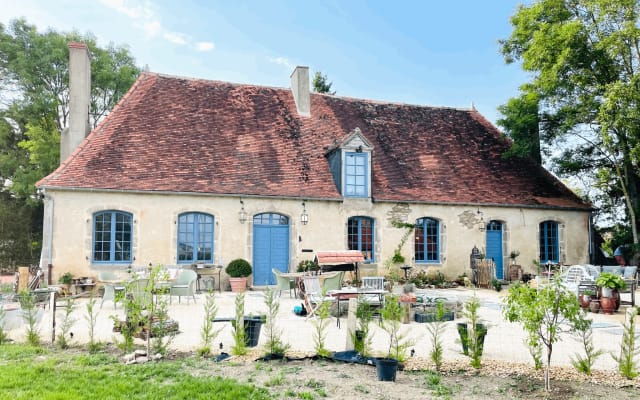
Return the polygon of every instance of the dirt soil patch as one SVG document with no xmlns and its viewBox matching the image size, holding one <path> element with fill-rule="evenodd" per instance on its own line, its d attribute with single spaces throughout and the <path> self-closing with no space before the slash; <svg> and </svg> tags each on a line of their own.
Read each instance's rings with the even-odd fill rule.
<svg viewBox="0 0 640 400">
<path fill-rule="evenodd" d="M 582 375 L 573 369 L 560 367 L 552 368 L 552 392 L 545 392 L 543 386 L 543 371 L 537 371 L 526 365 L 489 361 L 485 361 L 481 370 L 477 372 L 466 363 L 447 363 L 440 374 L 435 373 L 426 360 L 412 359 L 408 362 L 405 371 L 398 372 L 396 382 L 378 382 L 375 366 L 340 362 L 324 359 L 303 358 L 287 361 L 254 361 L 260 354 L 253 354 L 247 356 L 230 358 L 220 362 L 204 360 L 213 364 L 204 370 L 207 375 L 227 377 L 264 387 L 279 398 L 334 399 L 358 399 L 367 398 L 384 400 L 399 399 L 407 400 L 433 398 L 470 399 L 603 399 L 612 400 L 638 398 L 640 379 L 627 380 L 615 374 L 597 371 L 591 376 Z M 199 368 L 197 374 L 202 375 L 204 371 Z"/>
</svg>

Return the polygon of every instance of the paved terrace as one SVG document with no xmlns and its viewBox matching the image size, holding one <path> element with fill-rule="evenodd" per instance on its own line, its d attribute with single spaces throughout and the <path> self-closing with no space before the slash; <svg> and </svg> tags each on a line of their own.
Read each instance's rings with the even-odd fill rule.
<svg viewBox="0 0 640 400">
<path fill-rule="evenodd" d="M 524 343 L 525 333 L 519 324 L 508 323 L 501 317 L 501 303 L 508 290 L 497 292 L 485 289 L 475 289 L 481 301 L 480 316 L 489 326 L 484 347 L 484 359 L 532 363 L 528 350 Z M 181 304 L 175 296 L 169 308 L 170 317 L 179 322 L 180 331 L 170 347 L 182 351 L 193 351 L 200 345 L 200 329 L 203 319 L 204 294 L 196 294 L 197 302 L 188 302 L 183 296 Z M 290 298 L 285 290 L 280 298 L 280 312 L 277 322 L 278 328 L 283 332 L 282 339 L 291 346 L 292 351 L 313 353 L 313 319 L 297 316 L 292 311 L 295 305 L 301 304 L 302 300 Z M 588 314 L 593 319 L 594 341 L 596 347 L 607 352 L 619 353 L 626 306 L 622 306 L 615 315 Z M 106 301 L 103 307 L 99 307 L 101 298 L 97 300 L 98 317 L 96 331 L 96 340 L 113 343 L 122 339 L 120 335 L 112 332 L 113 323 L 110 317 L 115 314 L 123 321 L 124 313 L 121 303 L 115 310 L 112 302 Z M 402 326 L 402 331 L 415 340 L 415 356 L 429 358 L 430 340 L 425 323 L 411 322 Z M 579 342 L 566 334 L 560 343 L 554 346 L 553 365 L 570 365 L 570 357 L 583 352 Z M 78 306 L 74 314 L 75 324 L 71 330 L 74 334 L 72 343 L 88 343 L 88 328 L 86 320 L 86 303 L 88 299 L 77 299 Z M 455 321 L 447 323 L 444 339 L 444 360 L 465 359 L 461 352 Z M 326 343 L 328 349 L 334 351 L 344 351 L 347 337 L 346 317 L 342 318 L 341 328 L 337 327 L 332 316 Z M 7 311 L 4 328 L 9 330 L 10 337 L 17 341 L 25 341 L 24 327 L 17 310 Z M 235 294 L 230 292 L 214 292 L 218 309 L 218 317 L 233 317 Z M 247 291 L 245 295 L 245 314 L 265 313 L 264 293 L 260 291 Z M 456 297 L 463 302 L 475 293 L 472 288 L 420 290 L 436 297 Z M 229 352 L 233 343 L 231 325 L 228 321 L 215 324 L 224 329 L 214 343 L 223 343 L 223 351 Z M 386 335 L 374 321 L 372 325 L 373 337 L 373 350 L 383 353 L 388 345 Z M 45 342 L 51 338 L 50 323 L 51 313 L 49 307 L 40 311 L 41 336 Z M 615 371 L 616 364 L 610 355 L 605 354 L 596 361 L 594 368 Z M 266 340 L 263 329 L 258 347 L 262 346 Z M 61 310 L 59 308 L 58 325 L 60 321 Z"/>
</svg>

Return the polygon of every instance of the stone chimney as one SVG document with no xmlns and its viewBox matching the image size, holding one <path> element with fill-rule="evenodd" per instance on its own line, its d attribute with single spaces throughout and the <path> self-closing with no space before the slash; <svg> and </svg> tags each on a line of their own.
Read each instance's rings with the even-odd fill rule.
<svg viewBox="0 0 640 400">
<path fill-rule="evenodd" d="M 89 110 L 90 104 L 91 82 L 91 67 L 88 48 L 84 43 L 71 42 L 68 44 L 69 50 L 69 122 L 68 126 L 62 133 L 60 147 L 60 161 L 61 163 L 68 158 L 90 132 Z"/>
<path fill-rule="evenodd" d="M 310 116 L 310 95 L 309 72 L 309 68 L 305 66 L 297 66 L 291 76 L 291 88 L 298 114 L 305 116 Z"/>
</svg>

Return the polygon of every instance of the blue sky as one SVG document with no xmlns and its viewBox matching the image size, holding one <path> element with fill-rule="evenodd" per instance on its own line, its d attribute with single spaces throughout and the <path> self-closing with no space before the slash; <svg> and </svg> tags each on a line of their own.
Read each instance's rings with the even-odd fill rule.
<svg viewBox="0 0 640 400">
<path fill-rule="evenodd" d="M 528 79 L 518 65 L 506 65 L 499 51 L 498 40 L 508 37 L 511 31 L 509 19 L 521 1 L 509 0 L 485 0 L 361 1 L 357 0 L 297 1 L 237 1 L 51 0 L 10 0 L 3 2 L 0 22 L 6 25 L 12 19 L 24 17 L 41 31 L 51 28 L 58 31 L 92 32 L 97 38 L 100 46 L 110 43 L 128 46 L 138 65 L 147 65 L 151 71 L 174 75 L 289 88 L 289 77 L 295 65 L 306 65 L 327 75 L 338 95 L 343 96 L 415 104 L 469 108 L 472 104 L 493 123 L 500 117 L 496 108 L 518 93 L 518 87 Z"/>
</svg>

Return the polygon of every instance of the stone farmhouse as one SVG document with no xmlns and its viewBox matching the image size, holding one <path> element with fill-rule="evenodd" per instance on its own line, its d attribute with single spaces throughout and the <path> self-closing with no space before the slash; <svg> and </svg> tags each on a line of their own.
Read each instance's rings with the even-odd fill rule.
<svg viewBox="0 0 640 400">
<path fill-rule="evenodd" d="M 590 257 L 591 207 L 542 167 L 529 160 L 502 158 L 511 141 L 474 109 L 409 105 L 311 93 L 308 67 L 297 67 L 291 76 L 291 89 L 186 78 L 143 72 L 117 106 L 92 132 L 88 132 L 90 57 L 84 44 L 70 43 L 71 112 L 69 129 L 62 134 L 60 167 L 36 184 L 46 203 L 41 266 L 52 266 L 53 278 L 69 270 L 76 276 L 95 276 L 102 270 L 125 270 L 128 266 L 211 264 L 224 265 L 236 258 L 248 259 L 255 269 L 250 281 L 255 287 L 274 283 L 272 268 L 292 272 L 301 260 L 312 259 L 316 251 L 361 250 L 366 261 L 359 267 L 364 275 L 382 274 L 407 231 L 393 221 L 415 224 L 400 251 L 413 270 L 437 270 L 452 278 L 469 271 L 470 254 L 474 246 L 496 262 L 496 276 L 503 279 L 511 250 L 520 251 L 518 262 L 530 270 L 534 262 L 587 263 Z"/>
</svg>

